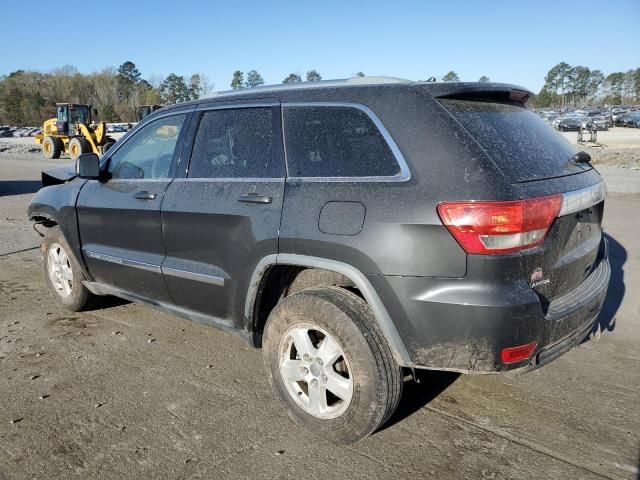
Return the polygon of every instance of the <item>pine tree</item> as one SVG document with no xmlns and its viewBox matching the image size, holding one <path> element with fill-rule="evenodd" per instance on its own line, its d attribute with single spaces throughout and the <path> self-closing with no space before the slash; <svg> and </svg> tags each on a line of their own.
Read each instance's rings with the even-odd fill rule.
<svg viewBox="0 0 640 480">
<path fill-rule="evenodd" d="M 318 81 L 322 80 L 322 78 L 320 74 L 314 69 L 310 70 L 306 73 L 306 80 L 309 81 Z"/>
<path fill-rule="evenodd" d="M 445 82 L 455 82 L 460 81 L 460 79 L 458 75 L 453 71 L 449 71 L 447 74 L 442 77 L 442 81 Z"/>
<path fill-rule="evenodd" d="M 158 89 L 164 104 L 173 104 L 189 100 L 189 91 L 183 77 L 172 73 L 167 76 Z"/>
<path fill-rule="evenodd" d="M 294 73 L 290 73 L 283 81 L 282 83 L 292 83 L 301 82 L 302 80 L 300 76 Z"/>
<path fill-rule="evenodd" d="M 190 78 L 188 89 L 188 95 L 190 100 L 195 100 L 199 99 L 202 92 L 202 84 L 201 79 L 199 74 L 193 74 Z"/>
<path fill-rule="evenodd" d="M 245 84 L 246 87 L 250 88 L 262 85 L 264 84 L 264 80 L 262 76 L 255 70 L 252 70 L 248 72 L 247 77 Z"/>
<path fill-rule="evenodd" d="M 117 72 L 119 76 L 133 84 L 137 83 L 140 79 L 141 75 L 139 71 L 134 63 L 130 61 L 127 61 L 120 65 Z"/>
<path fill-rule="evenodd" d="M 233 73 L 233 77 L 230 85 L 233 90 L 237 90 L 243 88 L 244 86 L 244 75 L 242 71 L 238 70 L 237 70 Z"/>
</svg>

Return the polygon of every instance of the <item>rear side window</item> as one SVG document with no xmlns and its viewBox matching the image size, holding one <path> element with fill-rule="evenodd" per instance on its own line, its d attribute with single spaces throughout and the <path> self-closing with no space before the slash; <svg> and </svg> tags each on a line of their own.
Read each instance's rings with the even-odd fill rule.
<svg viewBox="0 0 640 480">
<path fill-rule="evenodd" d="M 205 111 L 202 116 L 194 143 L 188 175 L 189 178 L 239 178 L 243 177 L 272 178 L 282 177 L 284 172 L 281 157 L 276 155 L 276 149 L 274 143 L 274 116 L 270 107 Z"/>
<path fill-rule="evenodd" d="M 284 110 L 284 129 L 289 175 L 293 177 L 349 177 L 394 176 L 400 173 L 400 168 L 388 144 L 370 117 L 362 110 L 352 107 L 330 106 L 286 106 Z"/>
<path fill-rule="evenodd" d="M 573 164 L 568 160 L 579 151 L 536 114 L 519 105 L 487 101 L 441 99 L 440 103 L 460 122 L 494 161 L 498 167 L 507 177 L 513 183 L 561 176 L 580 172 L 589 167 L 585 164 L 578 166 Z"/>
</svg>

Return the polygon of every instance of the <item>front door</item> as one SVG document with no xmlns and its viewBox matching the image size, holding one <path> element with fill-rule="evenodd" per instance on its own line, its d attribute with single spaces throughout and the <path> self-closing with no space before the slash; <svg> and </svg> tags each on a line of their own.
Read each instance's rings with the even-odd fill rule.
<svg viewBox="0 0 640 480">
<path fill-rule="evenodd" d="M 242 327 L 243 304 L 250 277 L 257 262 L 266 255 L 277 253 L 278 236 L 284 189 L 284 163 L 280 132 L 280 117 L 278 104 L 263 104 L 241 107 L 216 107 L 194 114 L 194 122 L 199 121 L 187 173 L 173 181 L 167 190 L 162 208 L 164 239 L 166 254 L 162 267 L 166 284 L 173 301 L 179 306 L 226 323 L 231 327 Z"/>
<path fill-rule="evenodd" d="M 83 254 L 90 273 L 96 281 L 119 288 L 137 297 L 167 302 L 169 298 L 162 277 L 160 267 L 165 255 L 162 238 L 160 207 L 167 188 L 173 177 L 173 170 L 180 150 L 177 146 L 187 119 L 187 112 L 165 116 L 150 122 L 126 139 L 122 145 L 117 144 L 107 160 L 106 168 L 108 172 L 106 180 L 90 180 L 83 186 L 77 201 L 78 222 Z"/>
</svg>

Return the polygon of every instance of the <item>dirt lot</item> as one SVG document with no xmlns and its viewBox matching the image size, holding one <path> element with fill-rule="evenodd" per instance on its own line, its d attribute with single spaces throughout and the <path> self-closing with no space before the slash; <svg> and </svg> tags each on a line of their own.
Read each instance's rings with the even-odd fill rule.
<svg viewBox="0 0 640 480">
<path fill-rule="evenodd" d="M 610 193 L 605 212 L 605 227 L 611 243 L 612 282 L 600 323 L 604 331 L 600 340 L 591 339 L 539 371 L 521 376 L 461 376 L 439 373 L 423 374 L 421 384 L 408 384 L 399 411 L 386 428 L 352 447 L 335 447 L 294 426 L 271 392 L 263 371 L 261 352 L 246 346 L 233 336 L 134 304 L 111 300 L 100 309 L 73 315 L 54 308 L 45 289 L 37 246 L 39 239 L 25 219 L 26 206 L 39 185 L 40 170 L 64 161 L 45 162 L 38 154 L 0 151 L 0 479 L 45 478 L 115 479 L 278 478 L 336 479 L 421 478 L 525 479 L 532 478 L 638 478 L 640 443 L 640 300 L 640 176 L 631 163 L 611 166 L 601 162 Z"/>
</svg>

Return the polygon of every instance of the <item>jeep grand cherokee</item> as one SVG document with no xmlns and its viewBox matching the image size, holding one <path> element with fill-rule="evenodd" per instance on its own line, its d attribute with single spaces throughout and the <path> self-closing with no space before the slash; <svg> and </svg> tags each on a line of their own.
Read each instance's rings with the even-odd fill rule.
<svg viewBox="0 0 640 480">
<path fill-rule="evenodd" d="M 79 157 L 75 171 L 64 167 L 43 174 L 44 185 L 29 206 L 29 215 L 44 233 L 42 244 L 45 277 L 56 303 L 70 310 L 82 310 L 94 295 L 116 295 L 233 332 L 264 351 L 266 370 L 292 418 L 320 435 L 340 443 L 353 442 L 373 432 L 391 416 L 399 402 L 406 373 L 419 368 L 474 373 L 524 371 L 536 368 L 559 356 L 587 336 L 601 308 L 609 280 L 607 244 L 601 230 L 605 191 L 603 181 L 587 158 L 524 105 L 530 93 L 521 87 L 491 83 L 435 83 L 366 78 L 249 89 L 163 108 L 143 120 L 100 159 L 92 153 Z"/>
</svg>

